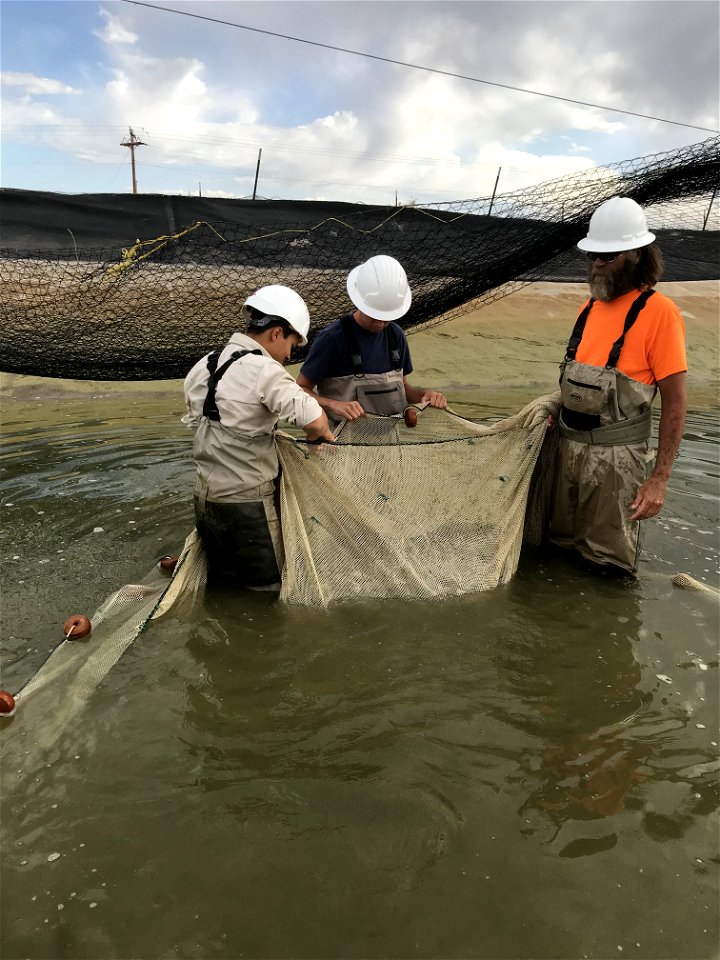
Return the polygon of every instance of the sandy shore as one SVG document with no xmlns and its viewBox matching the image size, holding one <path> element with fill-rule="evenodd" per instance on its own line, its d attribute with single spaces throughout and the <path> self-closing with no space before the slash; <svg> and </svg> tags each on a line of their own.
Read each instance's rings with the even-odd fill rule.
<svg viewBox="0 0 720 960">
<path fill-rule="evenodd" d="M 587 294 L 587 285 L 578 283 L 535 283 L 459 318 L 411 333 L 409 340 L 415 369 L 411 378 L 414 384 L 444 389 L 451 398 L 453 392 L 473 388 L 527 392 L 528 398 L 554 390 L 557 384 L 558 367 L 579 308 Z M 688 354 L 690 395 L 717 401 L 720 382 L 720 281 L 659 283 L 658 288 L 678 304 L 685 318 Z M 182 396 L 181 381 L 111 382 L 64 380 L 0 374 L 0 398 L 76 393 L 83 395 L 98 393 L 167 394 L 177 391 Z"/>
</svg>

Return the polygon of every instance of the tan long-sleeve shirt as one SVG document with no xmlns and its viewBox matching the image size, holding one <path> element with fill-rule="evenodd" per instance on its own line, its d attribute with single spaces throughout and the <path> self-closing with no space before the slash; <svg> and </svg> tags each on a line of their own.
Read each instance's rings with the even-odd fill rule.
<svg viewBox="0 0 720 960">
<path fill-rule="evenodd" d="M 221 353 L 217 366 L 218 370 L 234 351 L 261 350 L 261 354 L 248 354 L 232 363 L 217 385 L 216 402 L 221 418 L 219 422 L 203 417 L 203 406 L 208 392 L 209 374 L 206 355 L 191 369 L 183 384 L 187 409 L 183 422 L 195 431 L 193 454 L 197 469 L 196 492 L 201 498 L 215 502 L 234 502 L 260 499 L 271 494 L 279 468 L 274 442 L 274 433 L 279 420 L 303 427 L 323 415 L 319 403 L 298 386 L 292 376 L 253 339 L 242 333 L 235 333 Z"/>
</svg>

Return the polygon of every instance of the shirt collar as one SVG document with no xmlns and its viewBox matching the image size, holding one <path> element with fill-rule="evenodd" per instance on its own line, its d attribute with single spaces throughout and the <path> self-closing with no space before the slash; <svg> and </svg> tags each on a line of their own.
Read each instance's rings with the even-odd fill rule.
<svg viewBox="0 0 720 960">
<path fill-rule="evenodd" d="M 244 350 L 253 350 L 260 349 L 263 355 L 272 358 L 268 351 L 256 340 L 246 334 L 239 332 L 235 332 L 231 337 L 228 344 Z"/>
</svg>

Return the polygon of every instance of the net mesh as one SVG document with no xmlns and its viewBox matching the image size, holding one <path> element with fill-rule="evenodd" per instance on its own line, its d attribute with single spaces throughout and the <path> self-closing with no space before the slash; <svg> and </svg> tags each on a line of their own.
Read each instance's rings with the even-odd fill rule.
<svg viewBox="0 0 720 960">
<path fill-rule="evenodd" d="M 15 712 L 23 718 L 17 725 L 15 715 L 0 721 L 2 733 L 2 774 L 16 781 L 35 770 L 37 759 L 53 747 L 67 725 L 84 706 L 100 683 L 150 621 L 170 613 L 177 617 L 190 615 L 202 599 L 206 577 L 205 557 L 197 533 L 193 531 L 187 538 L 171 579 L 154 567 L 139 584 L 126 584 L 109 596 L 91 617 L 92 631 L 82 640 L 66 640 L 58 645 L 39 670 L 15 696 Z"/>
<path fill-rule="evenodd" d="M 61 198 L 52 194 L 16 197 L 19 191 L 3 191 L 3 245 L 0 249 L 0 282 L 4 323 L 0 327 L 0 362 L 4 371 L 44 376 L 102 380 L 183 378 L 197 358 L 224 342 L 238 325 L 238 303 L 261 285 L 279 282 L 293 287 L 308 303 L 312 319 L 310 338 L 347 309 L 345 277 L 356 264 L 380 252 L 394 256 L 405 266 L 413 293 L 412 307 L 400 324 L 409 329 L 454 318 L 537 280 L 585 278 L 575 248 L 598 204 L 616 194 L 632 197 L 645 207 L 651 229 L 656 230 L 666 261 L 666 280 L 717 279 L 720 275 L 720 216 L 713 202 L 720 180 L 720 137 L 687 148 L 592 170 L 500 196 L 418 207 L 392 207 L 274 201 L 230 201 L 196 208 L 223 218 L 198 220 L 122 249 L 93 246 L 83 236 L 102 236 L 120 203 L 102 205 L 97 197 Z M 134 228 L 146 230 L 154 198 L 133 197 Z M 168 221 L 196 212 L 188 199 Z M 41 248 L 39 242 L 52 228 L 53 249 Z"/>
<path fill-rule="evenodd" d="M 416 428 L 408 428 L 401 417 L 364 418 L 344 425 L 334 445 L 312 446 L 280 434 L 276 442 L 281 463 L 281 509 L 286 562 L 282 580 L 282 601 L 325 607 L 334 602 L 365 598 L 431 599 L 490 589 L 509 581 L 517 569 L 523 537 L 531 543 L 539 542 L 548 506 L 554 432 L 547 433 L 547 417 L 558 413 L 559 394 L 537 399 L 515 415 L 494 424 L 475 423 L 447 411 L 428 408 L 419 416 Z M 548 442 L 539 470 L 537 464 L 547 436 Z"/>
</svg>

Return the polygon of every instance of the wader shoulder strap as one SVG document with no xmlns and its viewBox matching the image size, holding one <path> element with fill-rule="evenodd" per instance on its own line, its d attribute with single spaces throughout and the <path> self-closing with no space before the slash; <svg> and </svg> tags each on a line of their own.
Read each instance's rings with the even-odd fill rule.
<svg viewBox="0 0 720 960">
<path fill-rule="evenodd" d="M 358 377 L 364 377 L 362 359 L 354 329 L 355 323 L 351 314 L 342 317 L 341 324 L 352 363 L 354 375 Z M 389 354 L 392 370 L 398 370 L 402 368 L 398 337 L 391 323 L 387 323 L 384 332 Z"/>
<path fill-rule="evenodd" d="M 581 341 L 589 313 L 595 300 L 591 299 L 579 315 L 574 326 L 566 351 L 565 362 L 575 361 L 576 353 Z"/>
<path fill-rule="evenodd" d="M 362 360 L 354 329 L 354 322 L 352 315 L 348 314 L 341 318 L 341 324 L 353 367 L 354 375 L 358 377 L 363 377 L 363 372 Z"/>
<path fill-rule="evenodd" d="M 620 337 L 616 340 L 611 349 L 606 366 L 608 368 L 615 368 L 624 342 L 625 336 L 636 320 L 639 314 L 649 299 L 655 292 L 652 288 L 640 294 L 632 303 L 626 317 L 623 331 Z"/>
<path fill-rule="evenodd" d="M 386 325 L 386 335 L 391 363 L 393 370 L 399 370 L 402 366 L 398 338 L 391 322 Z"/>
<path fill-rule="evenodd" d="M 633 301 L 626 317 L 622 334 L 612 346 L 606 366 L 613 369 L 616 365 L 627 333 L 636 320 L 640 312 L 655 291 L 651 289 L 643 292 Z M 592 298 L 581 312 L 577 319 L 567 346 L 565 361 L 574 361 L 577 350 L 581 342 L 588 316 L 595 301 Z"/>
<path fill-rule="evenodd" d="M 262 355 L 262 351 L 258 349 L 250 350 L 234 351 L 221 367 L 217 370 L 217 366 L 221 351 L 217 350 L 208 355 L 207 366 L 209 373 L 208 391 L 203 406 L 203 416 L 211 420 L 219 422 L 221 418 L 216 401 L 216 391 L 218 384 L 229 367 L 237 360 L 249 354 Z"/>
</svg>

